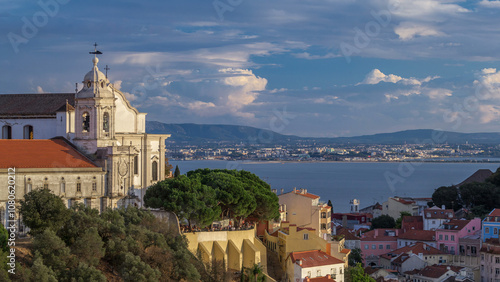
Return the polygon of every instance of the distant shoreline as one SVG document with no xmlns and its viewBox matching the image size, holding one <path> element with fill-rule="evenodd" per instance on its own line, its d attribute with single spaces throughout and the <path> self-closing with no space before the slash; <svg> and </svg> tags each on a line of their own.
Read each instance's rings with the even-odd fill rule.
<svg viewBox="0 0 500 282">
<path fill-rule="evenodd" d="M 169 161 L 181 162 L 202 161 L 228 162 L 236 162 L 248 164 L 260 164 L 291 163 L 441 163 L 445 164 L 456 163 L 460 164 L 461 163 L 499 163 L 500 165 L 500 160 L 496 160 L 492 161 L 488 160 L 480 161 L 482 160 L 461 160 L 463 161 L 455 160 L 426 160 L 404 161 L 344 161 L 268 161 L 264 160 L 260 161 L 256 160 L 229 160 L 211 159 L 213 160 L 205 159 L 185 160 L 169 159 Z"/>
</svg>

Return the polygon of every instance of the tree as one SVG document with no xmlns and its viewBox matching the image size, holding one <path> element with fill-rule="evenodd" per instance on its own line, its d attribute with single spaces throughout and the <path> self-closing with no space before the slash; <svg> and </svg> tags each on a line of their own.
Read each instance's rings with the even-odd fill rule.
<svg viewBox="0 0 500 282">
<path fill-rule="evenodd" d="M 356 266 L 359 262 L 362 266 L 363 265 L 363 261 L 361 249 L 357 248 L 355 248 L 351 250 L 351 251 L 348 258 L 348 262 L 349 266 Z"/>
<path fill-rule="evenodd" d="M 97 282 L 106 282 L 106 276 L 99 270 L 92 266 L 88 266 L 88 265 L 84 263 L 80 263 L 77 267 L 70 270 L 66 273 L 66 277 L 65 277 L 67 281 L 76 282 L 96 281 Z"/>
<path fill-rule="evenodd" d="M 458 191 L 456 187 L 454 186 L 442 186 L 435 190 L 432 196 L 432 200 L 435 205 L 439 207 L 440 207 L 445 204 L 446 209 L 454 209 L 455 211 L 461 208 Z"/>
<path fill-rule="evenodd" d="M 367 274 L 365 272 L 360 262 L 354 267 L 350 267 L 348 270 L 348 275 L 350 279 L 350 281 L 355 282 L 375 282 L 376 280 L 372 278 Z"/>
<path fill-rule="evenodd" d="M 242 277 L 244 281 L 256 282 L 265 281 L 265 277 L 263 273 L 263 269 L 261 265 L 259 264 L 255 264 L 250 268 L 244 268 L 244 272 L 242 273 Z"/>
<path fill-rule="evenodd" d="M 57 277 L 53 270 L 45 265 L 44 266 L 43 260 L 41 257 L 37 257 L 34 261 L 33 265 L 31 269 L 31 279 L 33 279 L 33 281 L 41 281 L 54 282 L 58 282 Z"/>
<path fill-rule="evenodd" d="M 331 206 L 331 211 L 333 214 L 333 205 L 331 201 L 332 200 L 328 200 L 328 204 L 327 204 L 330 208 Z"/>
<path fill-rule="evenodd" d="M 59 230 L 70 217 L 70 213 L 64 204 L 61 198 L 55 195 L 48 189 L 38 189 L 30 192 L 24 196 L 24 200 L 20 201 L 21 209 L 20 207 L 20 212 L 23 218 L 23 222 L 31 229 L 30 234 L 34 235 L 43 233 L 44 230 L 48 228 L 56 232 Z"/>
<path fill-rule="evenodd" d="M 394 228 L 396 224 L 394 218 L 388 215 L 382 215 L 378 217 L 373 219 L 372 222 L 371 229 L 384 228 Z"/>
<path fill-rule="evenodd" d="M 171 171 L 173 167 L 171 164 L 170 164 L 168 159 L 166 159 L 165 164 L 165 178 L 171 177 L 170 176 Z"/>
<path fill-rule="evenodd" d="M 43 233 L 36 236 L 33 241 L 33 248 L 35 251 L 35 257 L 41 257 L 45 265 L 49 267 L 53 270 L 58 274 L 66 268 L 70 262 L 71 258 L 70 249 L 66 245 L 55 233 L 55 232 L 47 228 Z"/>
<path fill-rule="evenodd" d="M 202 227 L 209 225 L 216 219 L 220 217 L 221 209 L 217 202 L 215 190 L 205 185 L 202 185 L 198 179 L 191 179 L 186 176 L 182 175 L 172 179 L 168 179 L 157 183 L 148 189 L 146 192 L 144 200 L 146 206 L 154 208 L 162 208 L 168 211 L 174 212 L 179 218 L 188 220 L 189 226 L 191 226 L 191 222 L 195 221 Z"/>
<path fill-rule="evenodd" d="M 279 201 L 277 195 L 272 192 L 270 186 L 253 173 L 242 170 L 231 170 L 223 169 L 225 170 L 216 169 L 212 170 L 208 169 L 199 169 L 197 170 L 188 172 L 187 176 L 191 178 L 195 177 L 202 178 L 207 175 L 218 172 L 234 176 L 238 180 L 242 183 L 244 190 L 248 191 L 253 198 L 254 198 L 257 205 L 253 211 L 249 216 L 261 220 L 265 220 L 278 219 L 280 215 L 279 212 Z"/>
<path fill-rule="evenodd" d="M 402 228 L 402 223 L 403 217 L 408 216 L 412 216 L 409 212 L 403 211 L 404 212 L 400 212 L 400 216 L 396 221 L 396 223 L 395 228 L 400 229 Z"/>
<path fill-rule="evenodd" d="M 497 205 L 500 201 L 500 187 L 494 185 L 490 183 L 482 183 L 475 182 L 461 185 L 459 189 L 461 199 L 464 206 L 468 208 L 472 208 L 481 206 L 488 211 L 488 212 L 497 207 Z"/>
<path fill-rule="evenodd" d="M 80 261 L 91 266 L 96 266 L 104 255 L 104 249 L 103 247 L 104 243 L 98 233 L 97 229 L 94 227 L 84 230 L 82 236 L 78 237 L 74 243 L 71 247 L 71 252 L 78 257 Z"/>
<path fill-rule="evenodd" d="M 177 177 L 181 175 L 180 170 L 178 166 L 179 165 L 176 165 L 174 173 L 174 177 Z"/>
<path fill-rule="evenodd" d="M 8 245 L 8 239 L 9 235 L 8 232 L 3 225 L 3 224 L 0 223 L 0 249 L 6 252 L 9 250 Z"/>
</svg>

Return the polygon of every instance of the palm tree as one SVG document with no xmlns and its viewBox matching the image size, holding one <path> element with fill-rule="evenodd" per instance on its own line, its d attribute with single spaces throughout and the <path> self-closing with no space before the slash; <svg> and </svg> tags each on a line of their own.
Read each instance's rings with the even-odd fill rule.
<svg viewBox="0 0 500 282">
<path fill-rule="evenodd" d="M 263 274 L 263 269 L 260 263 L 258 264 L 254 264 L 253 267 L 249 268 L 246 268 L 245 271 L 247 275 L 249 281 L 256 282 L 261 281 L 265 281 L 265 277 Z"/>
</svg>

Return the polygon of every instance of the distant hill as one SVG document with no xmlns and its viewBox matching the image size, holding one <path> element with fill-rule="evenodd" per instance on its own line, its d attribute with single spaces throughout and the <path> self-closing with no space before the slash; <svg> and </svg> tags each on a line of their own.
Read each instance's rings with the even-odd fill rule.
<svg viewBox="0 0 500 282">
<path fill-rule="evenodd" d="M 408 130 L 391 133 L 385 133 L 352 137 L 326 138 L 302 137 L 291 135 L 284 135 L 268 130 L 248 126 L 226 125 L 204 124 L 194 124 L 190 123 L 182 124 L 168 124 L 149 120 L 146 124 L 146 132 L 154 134 L 171 134 L 172 136 L 167 141 L 171 142 L 189 144 L 224 143 L 267 144 L 293 144 L 297 143 L 336 144 L 381 144 L 394 145 L 398 144 L 433 143 L 464 144 L 467 142 L 470 144 L 500 144 L 500 133 L 462 133 L 443 131 L 437 131 L 429 129 Z"/>
<path fill-rule="evenodd" d="M 179 143 L 190 143 L 194 144 L 207 143 L 250 143 L 254 144 L 259 143 L 288 143 L 295 142 L 302 139 L 309 139 L 290 135 L 284 135 L 271 131 L 248 126 L 226 125 L 202 124 L 194 124 L 190 123 L 182 124 L 167 124 L 149 120 L 146 124 L 146 132 L 154 134 L 169 134 L 173 135 L 167 140 Z"/>
</svg>

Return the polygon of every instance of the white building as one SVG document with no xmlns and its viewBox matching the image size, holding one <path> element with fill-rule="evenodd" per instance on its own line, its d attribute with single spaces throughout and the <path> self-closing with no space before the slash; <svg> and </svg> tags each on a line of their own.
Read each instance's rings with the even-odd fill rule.
<svg viewBox="0 0 500 282">
<path fill-rule="evenodd" d="M 146 114 L 138 112 L 129 102 L 124 95 L 111 84 L 108 79 L 97 67 L 99 60 L 94 56 L 92 69 L 84 76 L 82 89 L 75 94 L 14 94 L 0 95 L 0 127 L 2 127 L 2 139 L 49 139 L 57 137 L 64 138 L 103 172 L 102 181 L 102 194 L 99 201 L 99 208 L 106 207 L 114 208 L 123 205 L 133 204 L 140 206 L 146 189 L 153 184 L 165 178 L 165 140 L 171 135 L 146 134 Z M 59 186 L 61 178 L 68 177 L 64 171 L 47 170 L 44 177 L 49 188 Z M 70 196 L 68 189 L 65 197 L 74 201 L 84 201 L 79 196 Z M 17 181 L 18 188 L 26 191 L 28 183 Z M 1 193 L 7 194 L 2 191 L 8 187 L 0 186 Z M 87 180 L 80 179 L 86 186 Z M 37 186 L 45 184 L 32 183 Z"/>
<path fill-rule="evenodd" d="M 432 207 L 424 210 L 423 215 L 424 230 L 431 230 L 433 231 L 440 228 L 440 226 L 446 222 L 447 222 L 454 218 L 454 211 L 451 209 L 442 209 L 436 206 Z"/>
<path fill-rule="evenodd" d="M 322 251 L 318 250 L 310 250 L 312 251 L 292 252 L 287 258 L 287 271 L 288 281 L 304 281 L 308 278 L 326 277 L 328 275 L 337 282 L 344 282 L 344 263 L 343 261 L 333 257 Z M 293 274 L 289 272 L 293 269 Z"/>
</svg>

